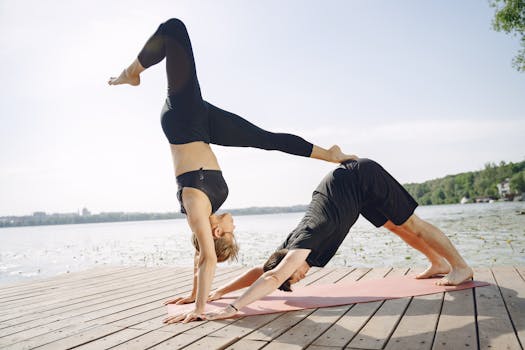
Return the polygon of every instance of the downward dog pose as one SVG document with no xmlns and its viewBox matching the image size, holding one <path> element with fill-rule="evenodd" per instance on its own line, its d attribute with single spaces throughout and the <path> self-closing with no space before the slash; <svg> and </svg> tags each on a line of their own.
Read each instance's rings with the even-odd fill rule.
<svg viewBox="0 0 525 350">
<path fill-rule="evenodd" d="M 228 189 L 217 160 L 209 144 L 243 147 L 253 147 L 268 150 L 276 150 L 295 155 L 314 158 L 337 163 L 355 157 L 342 153 L 338 146 L 334 146 L 327 150 L 312 144 L 295 135 L 269 132 L 257 127 L 239 116 L 223 110 L 203 100 L 200 91 L 191 44 L 185 25 L 179 19 L 171 19 L 160 25 L 154 34 L 150 37 L 134 62 L 117 77 L 110 78 L 109 85 L 127 84 L 136 86 L 140 84 L 140 74 L 147 68 L 160 62 L 165 58 L 168 84 L 168 96 L 162 110 L 161 117 L 162 128 L 170 144 L 178 190 L 177 196 L 181 206 L 181 211 L 186 214 L 188 223 L 193 233 L 193 242 L 196 249 L 194 264 L 195 271 L 193 289 L 190 296 L 169 300 L 165 303 L 188 303 L 197 300 L 194 311 L 182 316 L 186 322 L 198 317 L 203 311 L 209 293 L 217 262 L 225 261 L 236 257 L 238 249 L 233 233 L 234 228 L 232 215 L 228 214 L 214 215 L 227 198 Z"/>
<path fill-rule="evenodd" d="M 241 308 L 269 294 L 278 288 L 285 291 L 291 291 L 290 285 L 302 279 L 311 266 L 324 267 L 334 255 L 358 217 L 360 213 L 377 227 L 383 226 L 397 234 L 407 243 L 424 254 L 431 262 L 430 268 L 415 278 L 427 278 L 441 274 L 447 275 L 436 283 L 442 285 L 458 285 L 473 277 L 473 272 L 443 232 L 414 214 L 417 203 L 396 180 L 377 163 L 367 158 L 345 162 L 325 177 L 315 190 L 305 215 L 297 227 L 289 235 L 262 267 L 255 267 L 230 283 L 220 288 L 210 295 L 210 300 L 215 300 L 230 292 L 250 286 L 248 290 L 228 306 L 205 314 L 206 319 L 215 319 L 231 317 Z M 166 318 L 167 323 L 178 322 L 178 318 L 175 316 Z"/>
</svg>

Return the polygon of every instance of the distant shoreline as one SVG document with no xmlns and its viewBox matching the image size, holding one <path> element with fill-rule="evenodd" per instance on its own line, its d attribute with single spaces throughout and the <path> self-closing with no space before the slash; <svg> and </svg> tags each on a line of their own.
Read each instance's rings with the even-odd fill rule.
<svg viewBox="0 0 525 350">
<path fill-rule="evenodd" d="M 142 213 L 110 212 L 91 215 L 84 215 L 76 213 L 62 213 L 46 214 L 43 212 L 39 212 L 28 216 L 10 216 L 0 217 L 0 228 L 39 226 L 62 225 L 126 222 L 149 221 L 179 219 L 185 218 L 184 214 L 178 212 L 156 213 Z M 308 205 L 295 205 L 293 206 L 252 207 L 236 209 L 229 209 L 219 210 L 218 213 L 224 212 L 228 212 L 235 216 L 276 214 L 289 213 L 305 212 Z M 431 206 L 452 205 L 450 204 L 441 204 L 437 205 L 419 205 L 422 206 Z M 487 203 L 467 203 L 470 204 L 489 204 Z"/>
<path fill-rule="evenodd" d="M 57 225 L 79 224 L 102 223 L 143 221 L 165 220 L 185 218 L 184 214 L 178 212 L 156 213 L 145 213 L 109 212 L 96 214 L 92 215 L 84 210 L 83 213 L 58 213 L 48 214 L 44 212 L 36 212 L 32 215 L 22 216 L 8 216 L 0 217 L 0 228 Z M 285 213 L 304 212 L 308 205 L 293 205 L 295 206 L 275 207 L 252 207 L 236 209 L 222 210 L 218 213 L 226 211 L 234 215 L 240 216 L 245 215 L 259 215 Z"/>
</svg>

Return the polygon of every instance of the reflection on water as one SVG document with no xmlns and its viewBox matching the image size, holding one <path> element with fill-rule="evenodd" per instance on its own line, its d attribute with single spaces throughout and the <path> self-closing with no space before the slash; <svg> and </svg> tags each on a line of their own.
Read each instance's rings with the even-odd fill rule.
<svg viewBox="0 0 525 350">
<path fill-rule="evenodd" d="M 193 249 L 190 242 L 190 232 L 184 219 L 175 220 L 29 227 L 0 229 L 0 283 L 75 271 L 103 265 L 166 266 L 191 266 L 193 259 Z M 417 208 L 416 213 L 440 228 L 447 234 L 467 261 L 474 266 L 508 265 L 525 265 L 525 215 L 518 215 L 517 211 L 525 211 L 525 202 L 505 203 L 429 206 Z M 361 217 L 354 226 L 329 266 L 421 266 L 425 264 L 424 257 L 406 245 L 396 236 L 384 229 L 377 229 Z M 302 213 L 242 216 L 235 218 L 237 238 L 241 248 L 238 264 L 249 266 L 262 263 L 282 241 L 301 219 Z"/>
</svg>

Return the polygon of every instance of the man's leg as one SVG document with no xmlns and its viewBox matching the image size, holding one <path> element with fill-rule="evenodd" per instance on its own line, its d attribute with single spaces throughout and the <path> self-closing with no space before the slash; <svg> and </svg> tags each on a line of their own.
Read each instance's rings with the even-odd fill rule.
<svg viewBox="0 0 525 350">
<path fill-rule="evenodd" d="M 450 267 L 446 260 L 434 250 L 421 238 L 401 226 L 396 225 L 390 221 L 387 221 L 384 225 L 384 227 L 397 235 L 406 243 L 413 248 L 425 255 L 431 264 L 426 270 L 415 276 L 419 279 L 429 278 L 438 275 L 446 274 L 450 272 Z"/>
<path fill-rule="evenodd" d="M 472 270 L 461 257 L 458 252 L 444 233 L 434 226 L 416 216 L 413 211 L 417 208 L 417 203 L 414 199 L 403 187 L 398 181 L 377 163 L 371 160 L 363 159 L 359 159 L 359 170 L 361 174 L 361 186 L 368 189 L 366 200 L 373 205 L 375 210 L 385 216 L 383 224 L 389 220 L 402 228 L 404 232 L 411 236 L 422 239 L 435 253 L 447 260 L 452 269 L 444 278 L 437 283 L 440 285 L 457 285 L 471 278 L 473 274 Z"/>
<path fill-rule="evenodd" d="M 444 278 L 436 283 L 440 285 L 457 285 L 473 277 L 473 271 L 464 260 L 448 238 L 443 232 L 436 227 L 418 217 L 418 216 L 414 214 L 400 226 L 411 234 L 418 238 L 420 238 L 438 254 L 447 260 L 452 269 Z"/>
</svg>

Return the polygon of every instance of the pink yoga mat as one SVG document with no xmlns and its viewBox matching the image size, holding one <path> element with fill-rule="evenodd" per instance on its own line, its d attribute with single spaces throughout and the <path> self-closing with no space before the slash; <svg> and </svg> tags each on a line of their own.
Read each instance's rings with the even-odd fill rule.
<svg viewBox="0 0 525 350">
<path fill-rule="evenodd" d="M 438 279 L 415 279 L 413 275 L 405 276 L 333 284 L 317 285 L 296 288 L 291 292 L 276 291 L 262 299 L 242 308 L 236 316 L 256 315 L 298 310 L 351 304 L 407 297 L 454 291 L 489 285 L 489 283 L 476 281 L 470 281 L 457 286 L 439 286 L 435 284 Z M 233 302 L 240 293 L 236 292 L 227 295 L 222 299 L 208 303 L 206 307 L 206 311 L 225 306 Z M 183 305 L 168 305 L 168 315 L 181 313 L 193 310 L 193 303 Z"/>
</svg>

